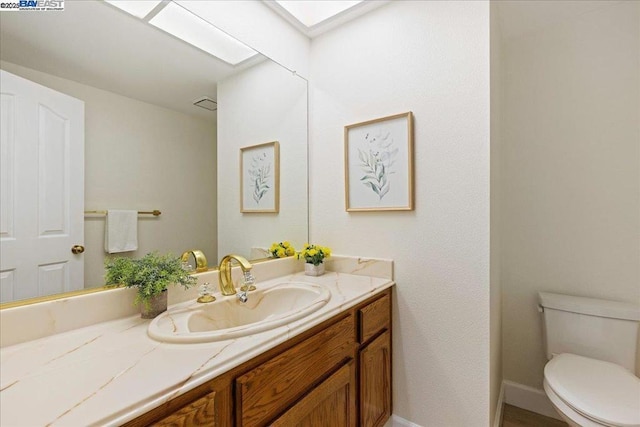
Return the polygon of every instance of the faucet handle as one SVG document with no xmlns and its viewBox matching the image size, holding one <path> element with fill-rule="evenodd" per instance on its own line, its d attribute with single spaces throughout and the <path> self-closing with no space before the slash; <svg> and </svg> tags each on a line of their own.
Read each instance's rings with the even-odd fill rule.
<svg viewBox="0 0 640 427">
<path fill-rule="evenodd" d="M 212 292 L 209 287 L 210 283 L 207 282 L 200 286 L 199 291 L 199 297 L 196 302 L 202 303 L 206 303 L 215 301 L 216 298 L 212 295 Z"/>
<path fill-rule="evenodd" d="M 247 294 L 246 291 L 242 291 L 237 294 L 236 295 L 237 299 L 242 303 L 246 303 L 248 300 Z"/>
<path fill-rule="evenodd" d="M 253 285 L 257 282 L 255 277 L 250 270 L 248 270 L 243 272 L 243 285 L 240 289 L 245 292 L 247 291 L 251 291 L 256 290 L 256 287 Z"/>
</svg>

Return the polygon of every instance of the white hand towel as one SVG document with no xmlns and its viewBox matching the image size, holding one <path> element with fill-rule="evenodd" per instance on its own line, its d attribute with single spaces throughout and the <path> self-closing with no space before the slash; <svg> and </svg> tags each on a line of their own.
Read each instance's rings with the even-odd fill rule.
<svg viewBox="0 0 640 427">
<path fill-rule="evenodd" d="M 138 250 L 137 233 L 137 227 L 138 215 L 137 211 L 131 210 L 108 210 L 105 223 L 105 251 L 109 253 L 116 253 Z"/>
</svg>

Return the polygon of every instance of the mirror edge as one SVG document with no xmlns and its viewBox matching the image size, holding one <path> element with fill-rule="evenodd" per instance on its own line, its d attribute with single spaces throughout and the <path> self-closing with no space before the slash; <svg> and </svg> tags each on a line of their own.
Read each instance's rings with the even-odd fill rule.
<svg viewBox="0 0 640 427">
<path fill-rule="evenodd" d="M 101 287 L 90 288 L 73 291 L 38 297 L 24 299 L 8 302 L 0 303 L 0 311 L 3 310 L 28 305 L 52 301 L 82 295 L 99 292 L 105 290 L 114 289 L 114 287 L 101 286 Z"/>
<path fill-rule="evenodd" d="M 7 309 L 28 305 L 53 301 L 72 297 L 94 293 L 109 290 L 116 289 L 122 286 L 105 286 L 90 288 L 62 293 L 46 296 L 25 299 L 2 303 L 0 303 L 0 311 Z M 250 260 L 251 264 L 258 264 L 274 260 L 279 258 L 258 258 L 260 259 Z M 209 268 L 207 271 L 195 274 L 209 273 L 219 271 L 218 265 L 217 267 Z"/>
</svg>

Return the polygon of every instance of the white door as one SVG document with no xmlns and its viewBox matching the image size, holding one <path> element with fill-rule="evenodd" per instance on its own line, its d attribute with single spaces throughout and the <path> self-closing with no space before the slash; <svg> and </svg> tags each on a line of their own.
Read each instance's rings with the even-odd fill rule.
<svg viewBox="0 0 640 427">
<path fill-rule="evenodd" d="M 1 115 L 0 129 L 0 301 L 4 302 L 83 289 L 83 255 L 71 253 L 74 245 L 84 245 L 84 102 L 4 71 L 0 69 Z"/>
</svg>

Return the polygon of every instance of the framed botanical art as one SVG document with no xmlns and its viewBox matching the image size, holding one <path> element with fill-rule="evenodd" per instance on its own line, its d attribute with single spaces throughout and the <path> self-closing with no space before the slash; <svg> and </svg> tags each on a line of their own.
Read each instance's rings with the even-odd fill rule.
<svg viewBox="0 0 640 427">
<path fill-rule="evenodd" d="M 240 161 L 241 213 L 279 213 L 279 143 L 275 141 L 267 143 L 246 147 L 240 149 Z"/>
<path fill-rule="evenodd" d="M 413 189 L 413 114 L 409 112 L 345 126 L 345 198 L 347 211 L 377 211 L 414 210 Z"/>
</svg>

